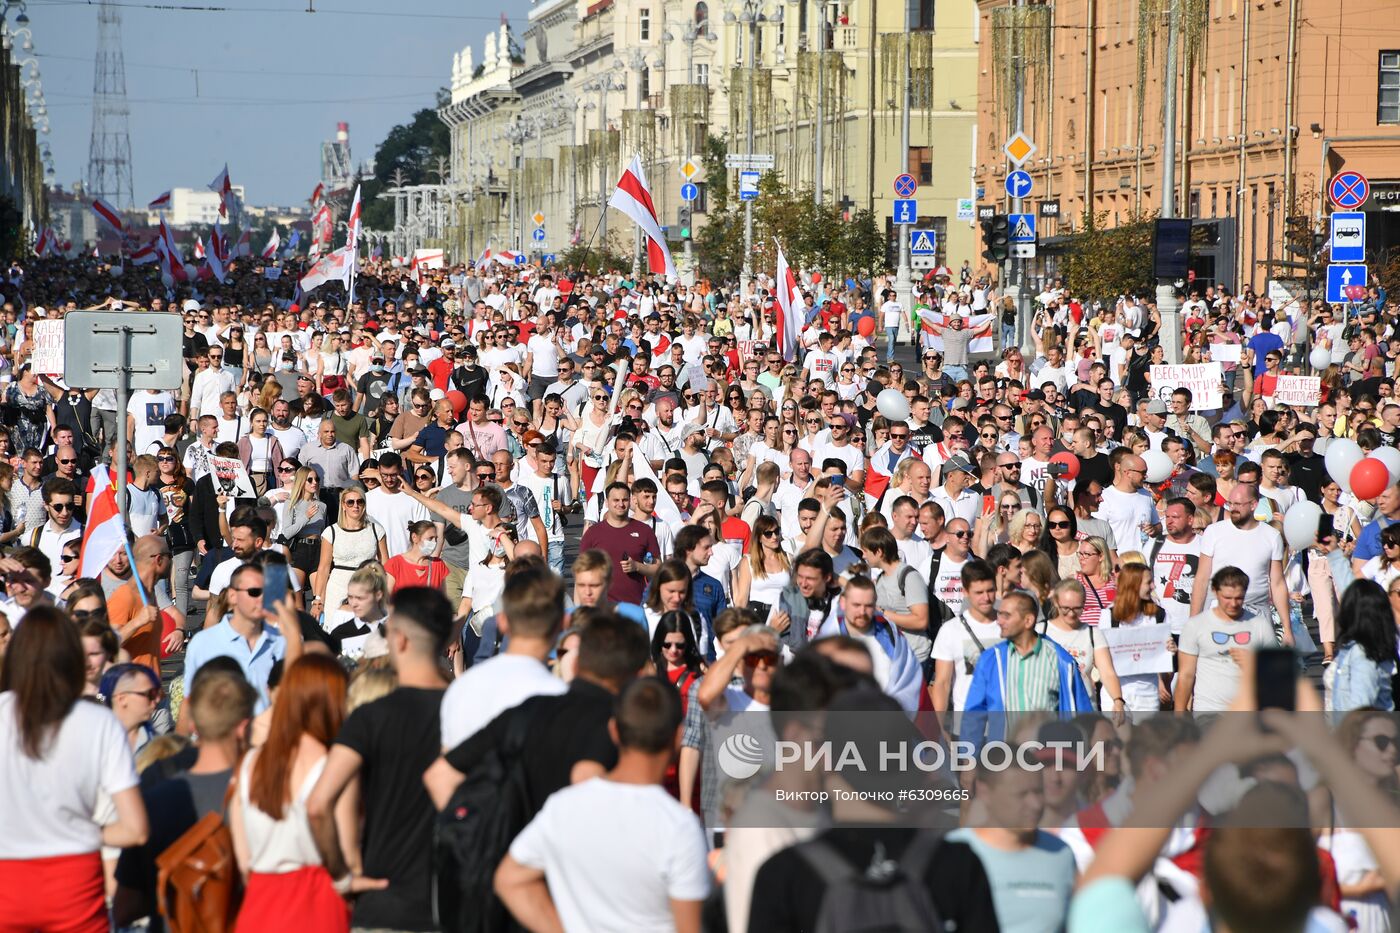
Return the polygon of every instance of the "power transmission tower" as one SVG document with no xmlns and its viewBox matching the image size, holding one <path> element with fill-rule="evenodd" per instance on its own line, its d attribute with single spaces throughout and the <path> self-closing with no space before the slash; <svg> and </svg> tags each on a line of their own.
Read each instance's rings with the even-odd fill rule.
<svg viewBox="0 0 1400 933">
<path fill-rule="evenodd" d="M 128 122 L 129 114 L 122 47 L 120 14 L 115 4 L 105 0 L 99 6 L 97 47 L 94 66 L 93 105 L 89 160 L 87 173 L 89 194 L 107 200 L 123 210 L 135 207 Z"/>
</svg>

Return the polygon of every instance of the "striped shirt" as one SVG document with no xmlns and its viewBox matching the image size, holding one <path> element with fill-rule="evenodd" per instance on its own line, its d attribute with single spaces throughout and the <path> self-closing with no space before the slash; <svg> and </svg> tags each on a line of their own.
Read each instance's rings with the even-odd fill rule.
<svg viewBox="0 0 1400 933">
<path fill-rule="evenodd" d="M 1009 711 L 1054 711 L 1058 709 L 1060 686 L 1057 654 L 1052 647 L 1046 647 L 1044 638 L 1037 636 L 1031 650 L 1023 655 L 1013 644 L 1008 652 L 1005 708 Z"/>
</svg>

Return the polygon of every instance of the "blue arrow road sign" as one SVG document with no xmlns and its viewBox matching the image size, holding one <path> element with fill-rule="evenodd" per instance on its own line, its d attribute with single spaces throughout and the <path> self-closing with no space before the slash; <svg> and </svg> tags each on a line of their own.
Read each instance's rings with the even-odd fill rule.
<svg viewBox="0 0 1400 933">
<path fill-rule="evenodd" d="M 936 252 L 936 233 L 931 230 L 920 230 L 911 231 L 910 252 L 912 256 L 933 256 Z"/>
<path fill-rule="evenodd" d="M 546 236 L 544 228 L 536 228 L 532 233 L 532 239 L 536 242 L 544 242 Z"/>
<path fill-rule="evenodd" d="M 893 222 L 898 225 L 911 225 L 917 223 L 917 201 L 913 199 L 896 199 L 894 203 L 894 217 Z"/>
<path fill-rule="evenodd" d="M 1359 212 L 1335 212 L 1330 215 L 1330 258 L 1332 263 L 1360 263 L 1365 261 L 1366 233 L 1366 213 Z"/>
<path fill-rule="evenodd" d="M 697 199 L 699 193 L 697 184 L 687 182 L 681 186 L 680 195 L 683 200 L 690 202 Z"/>
<path fill-rule="evenodd" d="M 894 190 L 898 197 L 906 199 L 913 197 L 917 191 L 918 184 L 915 178 L 911 174 L 905 173 L 898 176 L 894 182 Z"/>
<path fill-rule="evenodd" d="M 517 254 L 515 257 L 515 265 L 525 265 L 527 260 L 525 255 L 521 254 Z"/>
<path fill-rule="evenodd" d="M 1004 185 L 1007 194 L 1014 198 L 1024 198 L 1029 195 L 1033 187 L 1032 178 L 1028 172 L 1021 170 L 1017 170 L 1008 174 L 1005 180 Z"/>
<path fill-rule="evenodd" d="M 1347 288 L 1353 286 L 1365 286 L 1368 280 L 1367 266 L 1358 264 L 1331 265 L 1327 268 L 1326 300 L 1330 303 L 1345 303 L 1351 300 L 1346 293 Z"/>
<path fill-rule="evenodd" d="M 1009 241 L 1013 243 L 1036 243 L 1036 216 L 1032 213 L 1008 214 Z"/>
</svg>

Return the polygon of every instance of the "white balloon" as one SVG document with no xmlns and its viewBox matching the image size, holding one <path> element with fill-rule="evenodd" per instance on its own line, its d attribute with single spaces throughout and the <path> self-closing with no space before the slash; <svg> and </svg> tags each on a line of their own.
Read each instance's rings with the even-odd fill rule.
<svg viewBox="0 0 1400 933">
<path fill-rule="evenodd" d="M 1389 475 L 1389 483 L 1393 485 L 1400 481 L 1400 450 L 1390 447 L 1382 447 L 1373 451 L 1371 455 L 1375 459 L 1379 460 L 1386 465 Z"/>
<path fill-rule="evenodd" d="M 168 273 L 162 273 L 161 280 L 165 287 L 170 288 L 174 286 L 174 280 L 172 274 L 167 272 Z"/>
<path fill-rule="evenodd" d="M 1316 370 L 1324 370 L 1331 364 L 1332 358 L 1331 349 L 1320 345 L 1314 347 L 1310 355 L 1309 360 L 1312 366 Z"/>
<path fill-rule="evenodd" d="M 1160 449 L 1152 449 L 1142 455 L 1146 465 L 1146 481 L 1151 484 L 1163 482 L 1170 476 L 1174 465 L 1170 457 Z"/>
<path fill-rule="evenodd" d="M 1324 459 L 1328 474 L 1344 491 L 1350 492 L 1350 475 L 1353 467 L 1366 456 L 1354 440 L 1343 438 L 1334 438 L 1329 442 Z"/>
<path fill-rule="evenodd" d="M 1289 508 L 1284 517 L 1283 526 L 1284 536 L 1289 546 L 1295 550 L 1301 550 L 1312 546 L 1316 543 L 1319 521 L 1323 513 L 1320 506 L 1310 501 L 1302 501 Z"/>
<path fill-rule="evenodd" d="M 903 421 L 909 417 L 910 409 L 908 401 L 900 390 L 893 388 L 886 388 L 877 397 L 877 409 L 888 421 Z"/>
<path fill-rule="evenodd" d="M 112 278 L 120 278 L 124 272 L 124 268 L 119 265 L 112 265 L 109 271 Z"/>
</svg>

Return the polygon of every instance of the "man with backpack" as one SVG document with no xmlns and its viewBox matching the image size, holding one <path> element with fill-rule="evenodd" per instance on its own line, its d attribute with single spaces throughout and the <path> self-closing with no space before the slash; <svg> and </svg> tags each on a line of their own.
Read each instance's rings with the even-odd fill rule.
<svg viewBox="0 0 1400 933">
<path fill-rule="evenodd" d="M 946 930 L 987 931 L 999 929 L 989 881 L 980 861 L 967 844 L 942 841 L 936 831 L 911 827 L 895 800 L 900 794 L 888 793 L 889 803 L 878 799 L 881 792 L 909 789 L 910 773 L 899 769 L 827 770 L 822 778 L 831 796 L 830 811 L 833 826 L 812 839 L 786 848 L 765 861 L 755 878 L 747 928 L 750 933 L 804 933 L 815 930 L 874 929 L 912 931 Z M 882 742 L 918 741 L 896 701 L 871 686 L 859 686 L 839 693 L 828 706 L 824 731 L 833 748 L 855 747 L 863 761 L 878 761 Z"/>
<path fill-rule="evenodd" d="M 410 931 L 437 930 L 432 901 L 433 806 L 420 778 L 440 751 L 439 713 L 445 686 L 438 662 L 452 631 L 452 608 L 441 591 L 411 586 L 395 593 L 383 631 L 399 686 L 392 693 L 356 709 L 344 723 L 306 805 L 308 819 L 327 870 L 338 880 L 350 876 L 336 824 L 337 804 L 353 780 L 358 776 L 364 817 L 361 834 L 362 872 L 350 878 L 350 891 L 358 892 L 352 917 L 353 927 Z"/>
<path fill-rule="evenodd" d="M 117 927 L 135 925 L 141 918 L 150 917 L 150 933 L 161 933 L 166 923 L 157 908 L 157 858 L 193 829 L 206 815 L 224 810 L 235 765 L 247 748 L 249 726 L 258 694 L 242 674 L 211 662 L 196 674 L 186 699 L 196 731 L 196 758 L 190 767 L 141 790 L 150 822 L 150 834 L 146 843 L 123 851 L 116 869 L 117 890 L 112 904 Z M 178 882 L 167 894 L 168 902 L 178 914 L 180 901 L 194 899 L 193 891 L 182 890 Z M 236 867 L 230 866 L 229 883 Z"/>
<path fill-rule="evenodd" d="M 925 682 L 931 680 L 932 668 L 930 657 L 933 636 L 941 618 L 934 619 L 934 610 L 926 581 L 920 572 L 900 559 L 896 540 L 888 528 L 871 527 L 861 535 L 861 546 L 871 569 L 881 572 L 875 581 L 877 610 L 899 629 L 921 663 L 927 668 Z"/>
<path fill-rule="evenodd" d="M 495 875 L 495 890 L 517 920 L 530 929 L 547 929 L 555 916 L 564 929 L 699 930 L 702 904 L 710 885 L 704 839 L 695 816 L 659 786 L 680 743 L 682 712 L 680 696 L 670 683 L 652 676 L 631 682 L 620 694 L 608 730 L 618 748 L 617 764 L 604 775 L 560 790 L 545 801 L 538 815 L 517 835 Z"/>
</svg>

